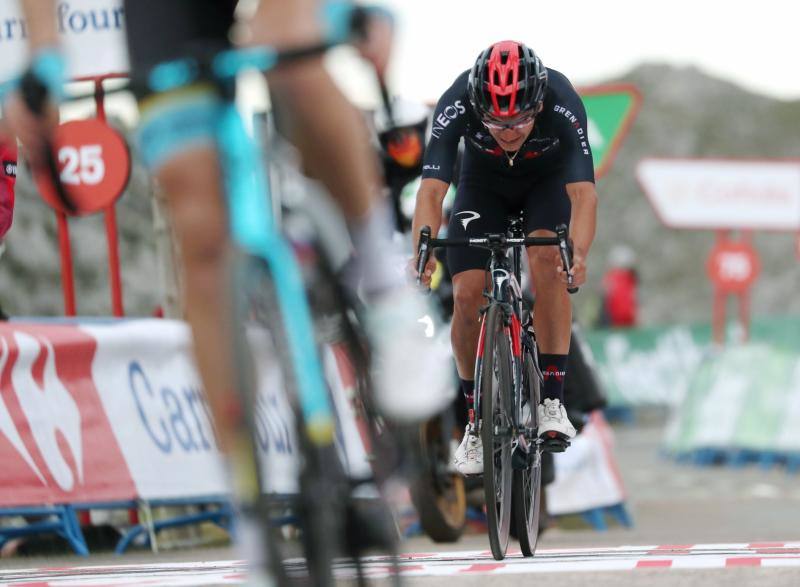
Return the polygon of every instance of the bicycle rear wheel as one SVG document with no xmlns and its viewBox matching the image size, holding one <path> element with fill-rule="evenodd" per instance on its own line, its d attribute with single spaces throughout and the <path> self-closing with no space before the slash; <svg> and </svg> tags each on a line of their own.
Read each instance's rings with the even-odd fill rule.
<svg viewBox="0 0 800 587">
<path fill-rule="evenodd" d="M 541 452 L 538 444 L 530 443 L 527 458 L 527 467 L 514 470 L 512 501 L 513 516 L 517 535 L 523 555 L 528 558 L 534 555 L 538 538 L 539 528 L 539 515 L 541 492 Z M 540 383 L 531 352 L 523 350 L 523 392 L 527 395 L 526 399 L 529 412 L 530 422 L 521 422 L 525 427 L 538 428 L 537 408 L 540 396 Z M 529 415 L 524 410 L 524 416 Z"/>
<path fill-rule="evenodd" d="M 512 452 L 513 430 L 512 407 L 513 383 L 511 372 L 511 342 L 504 324 L 503 311 L 499 305 L 492 304 L 485 315 L 484 339 L 480 371 L 481 413 L 481 431 L 483 447 L 484 474 L 483 478 L 489 539 L 493 556 L 497 560 L 503 560 L 507 549 L 510 529 L 512 486 Z"/>
</svg>

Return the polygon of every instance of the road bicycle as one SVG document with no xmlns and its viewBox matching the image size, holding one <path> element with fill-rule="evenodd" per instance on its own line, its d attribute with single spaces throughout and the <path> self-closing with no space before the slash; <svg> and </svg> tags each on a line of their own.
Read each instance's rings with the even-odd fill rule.
<svg viewBox="0 0 800 587">
<path fill-rule="evenodd" d="M 525 237 L 521 217 L 512 217 L 506 233 L 487 234 L 479 238 L 432 239 L 430 227 L 421 228 L 417 261 L 418 276 L 422 274 L 432 250 L 438 247 L 477 247 L 490 251 L 483 294 L 488 303 L 481 309 L 481 325 L 475 367 L 475 395 L 469 433 L 482 435 L 484 468 L 483 480 L 489 538 L 493 557 L 501 561 L 506 555 L 512 521 L 524 556 L 533 556 L 538 538 L 538 523 L 541 494 L 542 451 L 562 452 L 569 443 L 555 436 L 542 439 L 538 433 L 537 409 L 543 377 L 539 365 L 532 309 L 525 303 L 520 286 L 522 247 L 541 246 L 557 246 L 568 275 L 568 292 L 578 291 L 572 284 L 572 251 L 565 224 L 557 226 L 555 237 Z"/>
</svg>

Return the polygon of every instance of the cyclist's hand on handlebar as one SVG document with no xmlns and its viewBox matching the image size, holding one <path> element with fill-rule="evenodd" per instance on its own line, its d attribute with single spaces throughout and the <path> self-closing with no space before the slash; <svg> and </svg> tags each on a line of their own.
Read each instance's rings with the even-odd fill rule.
<svg viewBox="0 0 800 587">
<path fill-rule="evenodd" d="M 576 250 L 573 251 L 573 266 L 571 271 L 573 278 L 572 286 L 579 287 L 585 283 L 586 279 L 586 266 L 585 257 L 582 252 Z M 556 268 L 556 272 L 560 281 L 567 285 L 568 282 L 567 273 L 563 266 L 560 255 L 557 252 L 555 256 Z"/>
<path fill-rule="evenodd" d="M 59 121 L 58 108 L 50 102 L 46 105 L 44 115 L 40 117 L 35 114 L 28 108 L 19 92 L 14 92 L 7 97 L 4 106 L 5 121 L 7 128 L 2 129 L 4 134 L 9 134 L 17 137 L 25 150 L 25 157 L 34 169 L 44 166 L 43 155 L 43 150 L 47 140 L 51 137 Z"/>
<path fill-rule="evenodd" d="M 431 286 L 432 277 L 436 269 L 436 260 L 432 255 L 428 260 L 425 268 L 421 277 L 421 284 L 428 288 Z M 418 277 L 417 266 L 418 259 L 415 257 L 409 260 L 408 266 L 408 275 L 415 283 Z"/>
</svg>

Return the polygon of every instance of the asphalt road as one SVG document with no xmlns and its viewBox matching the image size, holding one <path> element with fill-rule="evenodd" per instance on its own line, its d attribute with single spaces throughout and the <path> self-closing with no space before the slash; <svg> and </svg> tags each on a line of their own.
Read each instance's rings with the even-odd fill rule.
<svg viewBox="0 0 800 587">
<path fill-rule="evenodd" d="M 540 539 L 538 556 L 532 560 L 512 555 L 501 568 L 487 555 L 488 541 L 484 535 L 467 535 L 458 545 L 437 545 L 424 538 L 412 538 L 403 544 L 404 553 L 437 553 L 406 562 L 407 585 L 447 586 L 456 574 L 459 585 L 505 585 L 522 580 L 556 581 L 559 587 L 617 585 L 632 586 L 689 585 L 705 586 L 754 585 L 765 586 L 800 585 L 800 478 L 780 468 L 766 470 L 753 466 L 743 468 L 713 467 L 701 468 L 673 463 L 658 453 L 663 424 L 662 419 L 643 417 L 637 424 L 615 427 L 616 453 L 628 495 L 627 505 L 635 526 L 629 530 L 617 526 L 600 533 L 574 521 L 549 529 Z M 238 558 L 233 548 L 162 551 L 159 555 L 138 552 L 119 557 L 98 554 L 87 560 L 75 557 L 15 558 L 0 561 L 0 585 L 22 569 L 67 568 L 77 565 L 125 565 L 122 569 L 107 572 L 102 584 L 141 584 L 146 575 L 138 564 L 161 565 L 183 577 L 177 584 L 153 574 L 153 585 L 242 584 L 241 565 L 232 561 Z M 45 573 L 15 575 L 21 584 L 60 585 Z M 135 576 L 126 576 L 130 568 L 138 569 Z M 377 583 L 383 583 L 380 572 L 376 571 Z M 374 568 L 386 567 L 378 561 Z"/>
</svg>

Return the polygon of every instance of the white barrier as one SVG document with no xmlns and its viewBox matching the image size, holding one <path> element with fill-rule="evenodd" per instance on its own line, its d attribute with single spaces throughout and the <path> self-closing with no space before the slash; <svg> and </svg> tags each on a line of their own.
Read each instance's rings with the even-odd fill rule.
<svg viewBox="0 0 800 587">
<path fill-rule="evenodd" d="M 548 512 L 553 515 L 572 514 L 622 504 L 625 500 L 625 492 L 613 452 L 613 440 L 612 431 L 600 412 L 594 412 L 581 433 L 571 443 L 571 447 L 564 453 L 554 455 L 556 478 L 554 482 L 547 486 L 547 502 Z"/>
<path fill-rule="evenodd" d="M 227 481 L 191 353 L 189 329 L 181 322 L 154 319 L 85 324 L 46 324 L 0 323 L 0 461 L 4 463 L 0 485 L 0 507 L 37 504 L 57 504 L 201 497 L 228 493 Z M 275 353 L 270 349 L 267 337 L 251 332 L 260 360 L 260 396 L 257 411 L 258 450 L 268 472 L 265 484 L 268 491 L 283 494 L 296 493 L 297 445 L 291 412 L 284 395 Z M 363 478 L 371 471 L 350 402 L 354 381 L 336 348 L 325 350 L 325 359 L 340 425 L 340 453 L 351 475 Z"/>
<path fill-rule="evenodd" d="M 70 324 L 0 322 L 0 475 L 0 508 L 17 506 L 199 498 L 228 494 L 227 481 L 191 353 L 189 329 L 181 322 L 151 319 Z M 611 431 L 597 413 L 567 453 L 556 457 L 557 481 L 547 489 L 551 514 L 574 513 L 621 503 L 625 499 L 611 448 Z M 296 492 L 297 446 L 290 410 L 283 392 L 276 354 L 263 334 L 249 333 L 259 356 L 261 391 L 257 419 L 258 447 L 269 477 L 264 481 L 268 491 L 285 495 Z M 325 349 L 324 357 L 339 422 L 339 449 L 348 472 L 355 478 L 370 476 L 370 466 L 357 418 L 351 406 L 354 383 L 352 368 L 338 348 Z"/>
</svg>

